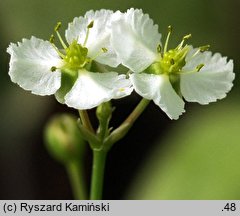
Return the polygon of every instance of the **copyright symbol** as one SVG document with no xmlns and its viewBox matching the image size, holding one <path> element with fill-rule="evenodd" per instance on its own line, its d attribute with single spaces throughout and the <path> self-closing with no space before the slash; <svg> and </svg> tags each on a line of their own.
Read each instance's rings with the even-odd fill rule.
<svg viewBox="0 0 240 216">
<path fill-rule="evenodd" d="M 5 203 L 4 206 L 4 211 L 5 213 L 10 212 L 14 212 L 15 214 L 16 210 L 16 204 L 15 203 L 13 204 L 9 204 Z"/>
</svg>

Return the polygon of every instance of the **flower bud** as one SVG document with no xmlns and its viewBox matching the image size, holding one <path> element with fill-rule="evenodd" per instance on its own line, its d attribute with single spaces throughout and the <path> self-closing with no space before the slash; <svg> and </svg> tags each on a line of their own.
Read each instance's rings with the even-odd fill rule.
<svg viewBox="0 0 240 216">
<path fill-rule="evenodd" d="M 46 146 L 50 154 L 57 160 L 63 163 L 68 163 L 76 159 L 77 159 L 81 158 L 84 152 L 85 147 L 85 143 L 80 134 L 77 124 L 77 119 L 75 116 L 67 114 L 58 114 L 51 119 L 46 126 L 45 131 L 45 140 Z"/>
<path fill-rule="evenodd" d="M 96 115 L 99 121 L 99 126 L 97 132 L 98 135 L 100 139 L 104 139 L 109 133 L 109 123 L 112 116 L 113 109 L 110 102 L 106 102 L 101 104 L 97 107 L 96 114 Z"/>
<path fill-rule="evenodd" d="M 106 102 L 101 104 L 97 107 L 96 113 L 97 119 L 98 117 L 99 122 L 109 121 L 111 117 L 113 109 L 110 102 Z"/>
</svg>

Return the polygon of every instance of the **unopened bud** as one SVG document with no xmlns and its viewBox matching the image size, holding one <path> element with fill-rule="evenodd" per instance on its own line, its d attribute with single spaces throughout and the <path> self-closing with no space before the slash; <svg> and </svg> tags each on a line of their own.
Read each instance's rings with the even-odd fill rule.
<svg viewBox="0 0 240 216">
<path fill-rule="evenodd" d="M 46 126 L 45 131 L 45 140 L 46 146 L 50 154 L 56 159 L 61 162 L 65 164 L 77 159 L 81 158 L 84 152 L 85 146 L 85 144 L 80 134 L 77 124 L 77 118 L 74 116 L 67 114 L 59 114 L 61 115 L 57 115 L 50 120 Z"/>
<path fill-rule="evenodd" d="M 96 113 L 97 117 L 99 121 L 100 122 L 108 120 L 107 121 L 111 118 L 111 117 L 113 109 L 110 102 L 106 102 L 101 104 L 97 107 Z"/>
</svg>

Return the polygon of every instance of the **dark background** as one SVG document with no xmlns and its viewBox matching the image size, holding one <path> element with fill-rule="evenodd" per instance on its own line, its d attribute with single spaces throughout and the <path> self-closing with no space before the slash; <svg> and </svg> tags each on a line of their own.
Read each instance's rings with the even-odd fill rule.
<svg viewBox="0 0 240 216">
<path fill-rule="evenodd" d="M 63 166 L 50 157 L 44 146 L 43 137 L 44 125 L 53 114 L 64 112 L 70 112 L 77 115 L 75 111 L 57 103 L 54 97 L 44 97 L 32 95 L 11 82 L 8 73 L 8 67 L 9 57 L 6 52 L 9 43 L 20 41 L 24 38 L 29 38 L 33 35 L 47 41 L 56 23 L 61 20 L 64 26 L 61 30 L 62 36 L 67 25 L 74 17 L 84 15 L 86 11 L 92 9 L 96 10 L 101 8 L 124 11 L 130 7 L 141 8 L 159 25 L 159 30 L 165 37 L 167 27 L 170 23 L 174 29 L 169 46 L 175 47 L 184 34 L 192 33 L 191 43 L 195 46 L 210 44 L 213 52 L 218 51 L 234 60 L 236 77 L 234 82 L 235 86 L 226 99 L 207 106 L 201 106 L 197 104 L 187 104 L 185 114 L 177 121 L 172 121 L 156 106 L 152 102 L 131 130 L 128 136 L 114 146 L 109 155 L 107 161 L 104 190 L 104 199 L 240 199 L 240 172 L 237 168 L 240 164 L 240 142 L 239 133 L 240 129 L 239 60 L 240 55 L 239 48 L 240 29 L 239 20 L 239 12 L 240 2 L 236 0 L 150 0 L 146 1 L 142 0 L 119 1 L 97 0 L 84 1 L 80 0 L 40 0 L 0 0 L 0 7 L 0 105 L 0 199 L 73 199 L 66 171 Z M 141 98 L 134 94 L 132 96 L 112 102 L 117 108 L 114 113 L 112 126 L 118 126 L 131 111 Z M 88 181 L 91 170 L 91 153 L 88 149 L 86 160 L 86 177 Z M 94 110 L 90 110 L 90 117 L 95 121 Z"/>
</svg>

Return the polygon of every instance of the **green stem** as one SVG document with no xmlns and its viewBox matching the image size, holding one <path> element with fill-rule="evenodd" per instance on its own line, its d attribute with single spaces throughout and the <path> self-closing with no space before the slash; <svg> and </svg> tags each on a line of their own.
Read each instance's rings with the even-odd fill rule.
<svg viewBox="0 0 240 216">
<path fill-rule="evenodd" d="M 93 200 L 98 200 L 102 199 L 103 184 L 104 176 L 105 164 L 107 153 L 106 151 L 102 150 L 98 150 L 94 149 L 93 152 L 93 158 L 92 173 L 91 186 L 90 199 Z"/>
<path fill-rule="evenodd" d="M 131 128 L 135 122 L 145 109 L 148 105 L 150 102 L 151 101 L 143 98 L 135 108 L 132 112 L 120 126 L 113 131 L 110 135 L 105 141 L 105 149 L 108 151 L 112 146 L 115 143 L 124 137 L 126 137 L 125 136 Z"/>
<path fill-rule="evenodd" d="M 95 133 L 95 132 L 90 121 L 88 114 L 86 110 L 79 110 L 80 119 L 81 119 L 83 125 L 90 131 L 94 133 Z"/>
<path fill-rule="evenodd" d="M 131 125 L 135 122 L 145 109 L 148 105 L 150 102 L 150 100 L 148 100 L 144 98 L 143 98 L 135 108 L 132 112 L 122 124 L 122 125 L 128 123 L 126 124 L 131 124 Z"/>
<path fill-rule="evenodd" d="M 86 190 L 86 185 L 84 179 L 83 170 L 82 165 L 75 161 L 71 162 L 70 162 L 66 167 L 69 176 L 72 189 L 73 193 L 75 199 L 79 200 L 83 200 L 87 199 Z"/>
<path fill-rule="evenodd" d="M 102 199 L 103 184 L 104 176 L 105 165 L 107 153 L 110 149 L 113 144 L 125 136 L 134 123 L 145 109 L 149 103 L 150 101 L 146 99 L 143 98 L 136 107 L 133 111 L 121 125 L 116 129 L 105 139 L 105 133 L 101 136 L 101 140 L 103 143 L 99 146 L 102 146 L 102 148 L 92 148 L 93 150 L 93 158 L 92 173 L 91 182 L 90 199 L 93 200 L 98 200 Z M 91 132 L 95 133 L 90 121 L 88 115 L 86 111 L 80 110 L 79 112 L 82 123 L 84 127 L 85 127 Z M 92 146 L 91 143 L 90 146 Z"/>
</svg>

